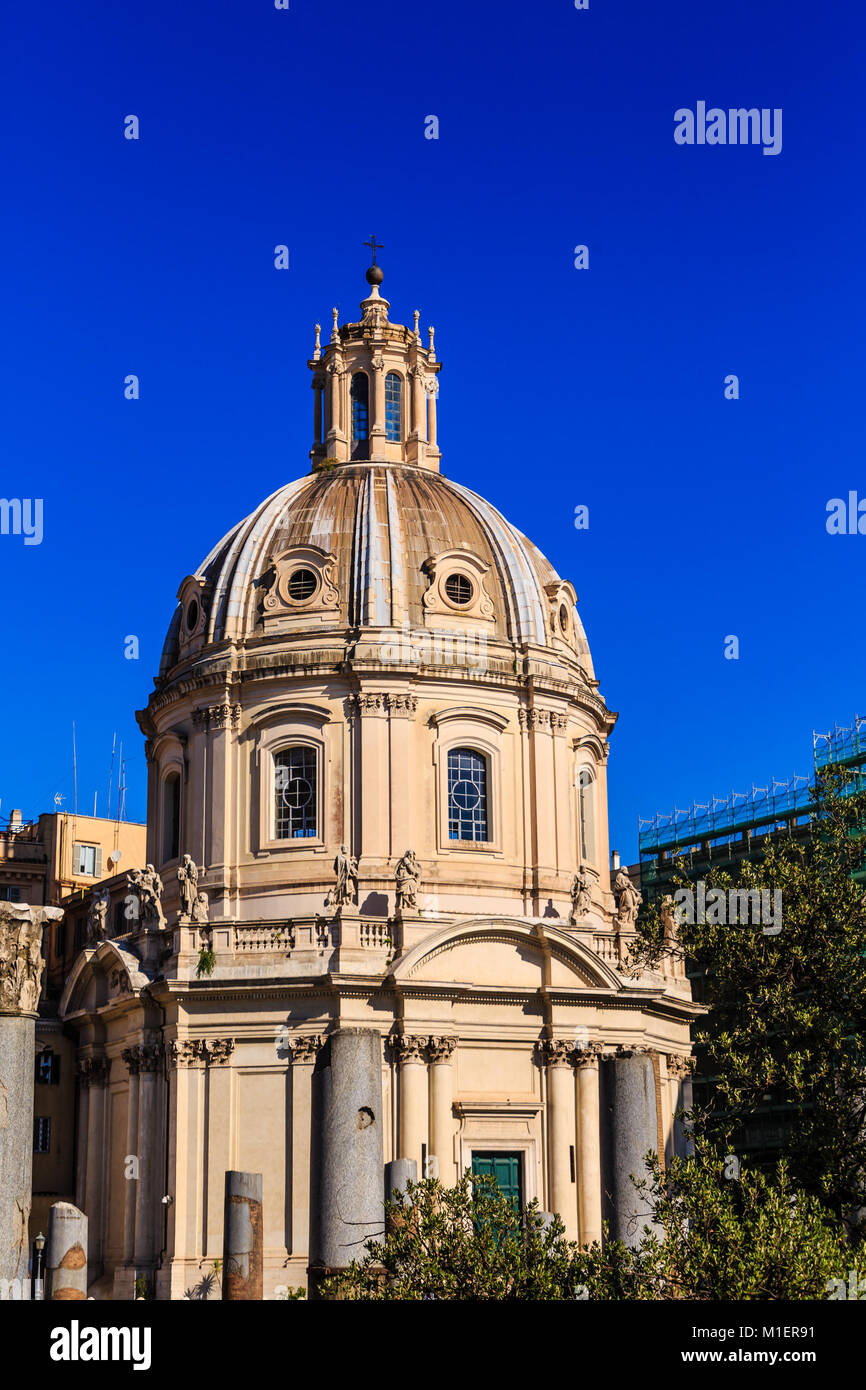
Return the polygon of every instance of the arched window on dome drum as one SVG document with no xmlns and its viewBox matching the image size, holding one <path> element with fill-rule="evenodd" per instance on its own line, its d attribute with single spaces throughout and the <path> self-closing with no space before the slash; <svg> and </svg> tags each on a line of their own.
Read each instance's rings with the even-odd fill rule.
<svg viewBox="0 0 866 1390">
<path fill-rule="evenodd" d="M 368 441 L 369 416 L 368 401 L 369 394 L 368 379 L 365 373 L 356 373 L 352 376 L 351 389 L 352 438 L 353 444 Z"/>
<path fill-rule="evenodd" d="M 580 857 L 582 862 L 596 863 L 595 834 L 595 785 L 593 775 L 589 769 L 584 768 L 579 772 L 578 781 L 580 844 Z"/>
<path fill-rule="evenodd" d="M 388 441 L 399 443 L 402 439 L 402 382 L 398 373 L 390 372 L 386 375 L 385 386 L 386 436 Z"/>
<path fill-rule="evenodd" d="M 163 784 L 163 812 L 162 816 L 163 836 L 163 862 L 178 858 L 179 850 L 180 788 L 180 773 L 172 772 L 166 778 Z"/>
<path fill-rule="evenodd" d="M 274 839 L 314 838 L 317 832 L 317 806 L 316 787 L 317 775 L 315 750 L 305 746 L 295 746 L 276 753 L 274 757 Z"/>
<path fill-rule="evenodd" d="M 461 841 L 488 841 L 488 771 L 486 758 L 473 750 L 465 748 L 449 749 L 447 762 L 448 784 L 448 827 L 449 839 Z"/>
</svg>

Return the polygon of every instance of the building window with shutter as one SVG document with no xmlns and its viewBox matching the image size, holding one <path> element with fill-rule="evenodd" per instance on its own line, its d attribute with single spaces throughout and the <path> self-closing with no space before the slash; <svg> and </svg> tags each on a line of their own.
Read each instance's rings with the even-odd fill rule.
<svg viewBox="0 0 866 1390">
<path fill-rule="evenodd" d="M 36 1055 L 35 1080 L 36 1085 L 58 1085 L 60 1080 L 60 1057 L 47 1047 Z"/>
<path fill-rule="evenodd" d="M 102 849 L 98 846 L 79 843 L 74 843 L 73 848 L 73 862 L 72 871 L 74 876 L 101 877 L 102 869 Z"/>
<path fill-rule="evenodd" d="M 50 1117 L 38 1117 L 34 1117 L 33 1133 L 33 1153 L 50 1153 L 51 1125 Z"/>
</svg>

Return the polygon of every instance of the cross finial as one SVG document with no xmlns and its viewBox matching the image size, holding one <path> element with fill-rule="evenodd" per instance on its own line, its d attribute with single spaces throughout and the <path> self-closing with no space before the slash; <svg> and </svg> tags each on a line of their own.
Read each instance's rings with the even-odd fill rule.
<svg viewBox="0 0 866 1390">
<path fill-rule="evenodd" d="M 364 243 L 365 246 L 369 246 L 372 251 L 372 262 L 374 266 L 377 264 L 376 254 L 377 250 L 385 249 L 384 244 L 376 242 L 375 235 L 372 235 L 370 240 Z"/>
</svg>

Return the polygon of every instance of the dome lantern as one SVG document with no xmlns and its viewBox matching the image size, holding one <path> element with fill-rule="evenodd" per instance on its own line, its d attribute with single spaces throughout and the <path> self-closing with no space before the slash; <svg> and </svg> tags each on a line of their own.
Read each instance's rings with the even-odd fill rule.
<svg viewBox="0 0 866 1390">
<path fill-rule="evenodd" d="M 420 467 L 438 472 L 441 457 L 437 441 L 436 401 L 441 364 L 437 361 L 430 329 L 430 347 L 422 348 L 416 311 L 414 329 L 389 321 L 390 302 L 379 292 L 385 274 L 376 261 L 376 251 L 383 247 L 372 237 L 373 262 L 365 274 L 371 292 L 360 302 L 361 319 L 341 326 L 335 309 L 330 344 L 317 350 L 309 361 L 314 393 L 314 440 L 310 455 L 314 472 L 324 467 L 363 461 Z"/>
</svg>

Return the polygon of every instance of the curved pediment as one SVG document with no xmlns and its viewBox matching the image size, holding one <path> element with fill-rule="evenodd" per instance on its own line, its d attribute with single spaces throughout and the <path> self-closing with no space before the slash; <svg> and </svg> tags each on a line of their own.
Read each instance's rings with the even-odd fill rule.
<svg viewBox="0 0 866 1390">
<path fill-rule="evenodd" d="M 393 969 L 394 982 L 417 983 L 449 983 L 500 989 L 538 989 L 542 987 L 622 991 L 623 981 L 609 964 L 603 961 L 584 943 L 560 930 L 541 923 L 525 923 L 506 918 L 476 918 L 451 925 L 432 935 L 398 960 Z"/>
<path fill-rule="evenodd" d="M 144 970 L 137 956 L 112 941 L 103 941 L 98 945 L 85 948 L 76 959 L 68 976 L 59 1007 L 61 1018 L 83 1011 L 93 1011 L 124 995 L 137 994 L 150 983 L 151 977 Z"/>
</svg>

